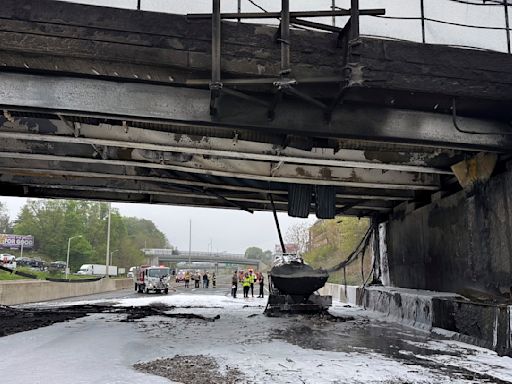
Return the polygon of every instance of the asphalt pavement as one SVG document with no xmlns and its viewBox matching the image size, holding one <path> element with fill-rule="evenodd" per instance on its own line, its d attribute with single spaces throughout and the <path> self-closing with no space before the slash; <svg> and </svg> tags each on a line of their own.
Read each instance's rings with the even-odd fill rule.
<svg viewBox="0 0 512 384">
<path fill-rule="evenodd" d="M 331 309 L 334 318 L 310 316 L 267 317 L 262 314 L 267 299 L 249 298 L 231 298 L 229 285 L 206 289 L 186 288 L 180 283 L 168 294 L 141 294 L 128 290 L 24 306 L 35 311 L 47 309 L 63 311 L 73 307 L 90 309 L 90 315 L 7 336 L 0 337 L 0 355 L 4 357 L 0 370 L 2 383 L 142 383 L 146 384 L 175 382 L 232 383 L 387 383 L 512 383 L 512 358 L 497 356 L 494 352 L 387 321 L 382 315 L 336 303 Z"/>
</svg>

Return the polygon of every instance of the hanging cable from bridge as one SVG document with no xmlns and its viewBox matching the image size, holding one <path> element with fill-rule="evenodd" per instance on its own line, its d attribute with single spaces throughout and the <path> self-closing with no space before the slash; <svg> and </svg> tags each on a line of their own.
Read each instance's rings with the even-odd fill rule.
<svg viewBox="0 0 512 384">
<path fill-rule="evenodd" d="M 345 268 L 356 260 L 360 254 L 364 253 L 369 244 L 372 232 L 374 228 L 373 226 L 370 226 L 363 237 L 361 241 L 355 249 L 346 259 L 334 266 L 326 270 L 330 273 L 338 271 Z"/>
</svg>

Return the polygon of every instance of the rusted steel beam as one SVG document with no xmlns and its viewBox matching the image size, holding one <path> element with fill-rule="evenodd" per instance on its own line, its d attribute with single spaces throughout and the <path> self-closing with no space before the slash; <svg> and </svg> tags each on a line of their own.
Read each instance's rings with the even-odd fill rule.
<svg viewBox="0 0 512 384">
<path fill-rule="evenodd" d="M 508 10 L 509 4 L 509 0 L 504 0 L 504 4 L 503 2 L 504 8 L 505 21 L 506 29 L 505 27 L 507 46 L 507 51 L 510 55 L 512 53 L 511 48 L 511 39 L 510 34 L 511 30 L 510 27 L 509 8 Z"/>
<path fill-rule="evenodd" d="M 351 40 L 356 39 L 359 37 L 360 33 L 360 22 L 359 18 L 361 14 L 361 12 L 359 8 L 359 0 L 351 0 L 350 17 L 350 38 Z"/>
<path fill-rule="evenodd" d="M 313 22 L 296 18 L 292 18 L 291 21 L 292 24 L 299 25 L 307 27 L 316 29 L 330 32 L 339 33 L 343 32 L 343 28 L 341 28 L 325 24 Z"/>
<path fill-rule="evenodd" d="M 464 134 L 455 129 L 450 115 L 370 106 L 351 105 L 347 103 L 333 111 L 331 121 L 326 123 L 322 110 L 313 108 L 308 104 L 296 99 L 283 99 L 279 106 L 280 112 L 273 121 L 268 120 L 266 108 L 244 100 L 227 95 L 223 97 L 221 113 L 213 120 L 209 113 L 210 91 L 146 84 L 123 83 L 77 78 L 39 76 L 0 72 L 0 105 L 5 109 L 18 108 L 59 113 L 65 116 L 76 115 L 135 121 L 178 123 L 198 127 L 222 127 L 234 129 L 240 128 L 271 133 L 290 133 L 312 137 L 323 137 L 353 139 L 467 150 L 483 150 L 506 151 L 512 149 L 512 138 L 499 135 L 486 135 L 485 132 L 511 132 L 509 124 L 495 120 L 459 117 L 459 121 L 469 130 L 484 133 L 478 135 Z"/>
<path fill-rule="evenodd" d="M 289 0 L 282 0 L 281 3 L 282 8 L 281 11 L 281 15 L 280 30 L 281 34 L 280 38 L 281 52 L 281 68 L 280 75 L 285 75 L 291 73 L 290 62 L 290 17 Z"/>
<path fill-rule="evenodd" d="M 268 12 L 264 13 L 260 12 L 250 12 L 246 13 L 221 13 L 221 19 L 272 19 L 282 17 L 281 12 Z M 305 17 L 312 18 L 316 17 L 351 16 L 351 10 L 337 10 L 333 11 L 300 11 L 290 12 L 290 18 L 300 18 Z M 372 16 L 383 15 L 385 14 L 385 9 L 365 9 L 359 10 L 359 14 Z M 199 13 L 195 13 L 191 14 L 187 14 L 187 18 L 192 19 L 207 19 L 211 18 L 211 14 Z"/>
<path fill-rule="evenodd" d="M 211 42 L 212 46 L 211 54 L 212 58 L 211 77 L 211 81 L 209 85 L 210 89 L 210 115 L 216 115 L 217 111 L 217 101 L 220 96 L 221 88 L 222 90 L 221 73 L 221 29 L 220 6 L 220 0 L 212 0 L 212 38 Z"/>
</svg>

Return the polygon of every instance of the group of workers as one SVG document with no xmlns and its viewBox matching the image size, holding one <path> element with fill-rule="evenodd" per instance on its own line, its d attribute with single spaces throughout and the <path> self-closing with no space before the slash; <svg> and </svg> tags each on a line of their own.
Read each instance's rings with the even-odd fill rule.
<svg viewBox="0 0 512 384">
<path fill-rule="evenodd" d="M 242 285 L 244 298 L 249 298 L 249 291 L 251 292 L 251 296 L 254 297 L 254 286 L 257 282 L 259 285 L 259 294 L 258 298 L 264 298 L 264 276 L 262 272 L 254 272 L 251 268 L 246 272 L 240 272 L 234 271 L 232 277 L 232 285 L 231 294 L 233 298 L 236 298 L 238 283 L 240 282 Z"/>
<path fill-rule="evenodd" d="M 211 279 L 213 289 L 216 287 L 216 276 L 215 271 L 210 277 L 210 272 L 206 271 L 202 274 L 198 271 L 192 274 L 188 271 L 186 271 L 184 276 L 185 288 L 189 288 L 190 280 L 194 281 L 194 288 L 200 288 L 200 282 L 202 279 L 202 288 L 209 288 Z"/>
<path fill-rule="evenodd" d="M 234 271 L 232 276 L 231 293 L 233 298 L 237 298 L 237 290 L 239 282 L 242 285 L 244 298 L 249 298 L 249 291 L 254 298 L 254 285 L 259 283 L 259 293 L 258 298 L 264 298 L 264 276 L 262 272 L 255 272 L 252 268 L 247 271 Z M 183 279 L 185 284 L 185 288 L 190 288 L 190 281 L 193 280 L 195 288 L 200 288 L 201 279 L 203 288 L 209 288 L 210 280 L 212 283 L 212 287 L 216 288 L 216 277 L 215 273 L 210 274 L 207 270 L 202 273 L 198 271 L 194 272 L 186 271 Z"/>
</svg>

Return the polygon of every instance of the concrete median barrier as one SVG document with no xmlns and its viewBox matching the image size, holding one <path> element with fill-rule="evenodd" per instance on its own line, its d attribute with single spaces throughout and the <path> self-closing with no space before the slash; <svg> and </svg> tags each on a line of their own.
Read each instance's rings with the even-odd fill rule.
<svg viewBox="0 0 512 384">
<path fill-rule="evenodd" d="M 360 305 L 361 303 L 360 295 L 362 290 L 359 286 L 348 286 L 337 284 L 330 283 L 326 283 L 318 292 L 322 295 L 332 296 L 333 301 L 338 301 L 349 304 L 354 305 Z"/>
<path fill-rule="evenodd" d="M 53 282 L 41 280 L 26 280 L 4 281 L 0 282 L 0 305 L 13 305 L 31 303 L 73 297 L 95 294 L 118 290 L 122 289 L 131 288 L 133 283 L 132 279 L 103 279 L 79 284 L 74 284 L 63 282 Z"/>
</svg>

